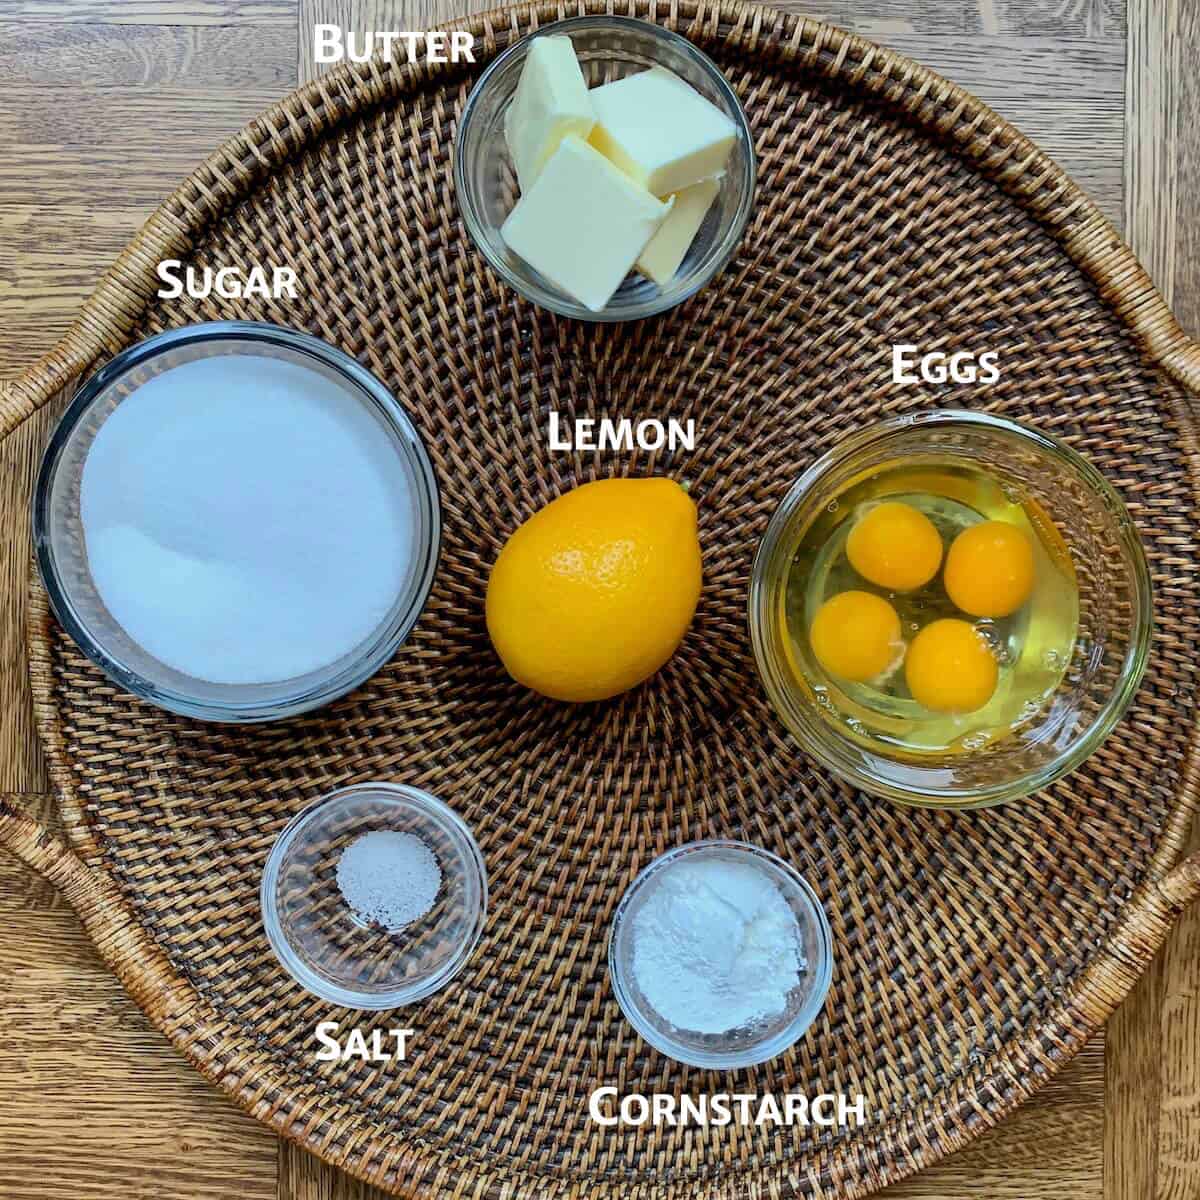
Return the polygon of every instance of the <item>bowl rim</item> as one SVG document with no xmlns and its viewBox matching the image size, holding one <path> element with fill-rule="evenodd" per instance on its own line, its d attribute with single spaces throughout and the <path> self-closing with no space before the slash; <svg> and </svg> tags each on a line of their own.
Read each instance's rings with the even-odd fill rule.
<svg viewBox="0 0 1200 1200">
<path fill-rule="evenodd" d="M 757 183 L 757 160 L 754 137 L 743 105 L 718 65 L 692 41 L 673 30 L 648 21 L 617 14 L 600 14 L 569 17 L 542 25 L 506 47 L 485 69 L 473 86 L 464 105 L 454 134 L 453 173 L 459 211 L 471 241 L 495 273 L 523 299 L 556 315 L 593 324 L 617 324 L 657 316 L 684 303 L 709 284 L 729 264 L 743 240 L 754 207 Z M 713 82 L 734 115 L 738 140 L 744 143 L 746 163 L 738 207 L 708 266 L 685 288 L 674 291 L 660 288 L 652 298 L 620 313 L 607 306 L 598 313 L 551 288 L 535 292 L 491 248 L 483 231 L 490 226 L 477 211 L 460 147 L 490 83 L 512 59 L 527 55 L 529 42 L 539 36 L 570 34 L 571 29 L 627 29 L 679 47 Z"/>
<path fill-rule="evenodd" d="M 832 982 L 834 955 L 832 929 L 822 903 L 811 885 L 789 862 L 765 848 L 741 840 L 726 838 L 694 840 L 677 846 L 656 857 L 636 875 L 620 899 L 610 927 L 607 953 L 609 974 L 617 1004 L 637 1033 L 652 1047 L 674 1060 L 700 1069 L 735 1070 L 762 1064 L 784 1052 L 804 1036 L 824 1007 Z M 651 880 L 682 859 L 692 855 L 749 858 L 760 868 L 780 874 L 796 888 L 815 924 L 818 943 L 805 971 L 814 980 L 803 1005 L 795 1017 L 773 1036 L 732 1051 L 705 1051 L 679 1044 L 650 1023 L 634 999 L 633 991 L 620 963 L 620 947 L 632 905 Z"/>
<path fill-rule="evenodd" d="M 259 897 L 264 932 L 276 958 L 294 981 L 314 996 L 345 1008 L 382 1011 L 414 1003 L 439 991 L 465 967 L 478 944 L 486 923 L 489 899 L 487 871 L 482 852 L 469 826 L 449 805 L 431 793 L 411 785 L 388 782 L 363 781 L 330 791 L 308 804 L 291 818 L 274 840 L 261 874 Z M 313 970 L 291 945 L 279 915 L 276 888 L 285 855 L 311 822 L 326 810 L 368 794 L 386 800 L 391 808 L 406 810 L 430 819 L 450 836 L 468 875 L 479 893 L 474 916 L 454 952 L 434 973 L 417 983 L 380 992 L 363 992 L 334 983 Z"/>
<path fill-rule="evenodd" d="M 258 723 L 288 718 L 322 707 L 358 687 L 380 670 L 408 638 L 426 605 L 441 557 L 442 511 L 439 483 L 421 433 L 387 387 L 367 368 L 339 348 L 307 332 L 267 322 L 234 320 L 197 323 L 168 330 L 128 346 L 83 381 L 56 425 L 41 458 L 31 500 L 31 531 L 37 569 L 54 615 L 79 649 L 123 690 L 177 715 L 220 723 Z M 414 467 L 412 481 L 418 507 L 427 512 L 430 539 L 407 593 L 407 603 L 395 620 L 363 645 L 361 654 L 327 679 L 289 697 L 241 701 L 232 696 L 247 685 L 211 685 L 229 689 L 229 700 L 199 699 L 174 687 L 155 683 L 130 668 L 97 641 L 77 612 L 57 566 L 50 531 L 50 498 L 59 463 L 77 427 L 100 399 L 130 371 L 169 351 L 211 341 L 235 341 L 273 345 L 317 361 L 337 374 L 350 392 L 373 405 L 375 411 L 391 425 L 398 440 L 411 450 Z"/>
<path fill-rule="evenodd" d="M 991 413 L 941 408 L 885 418 L 849 435 L 811 464 L 789 488 L 771 517 L 753 561 L 747 600 L 747 613 L 755 662 L 763 688 L 778 719 L 802 750 L 839 777 L 866 792 L 908 806 L 956 810 L 984 808 L 1020 799 L 1044 788 L 1078 767 L 1104 742 L 1131 705 L 1146 669 L 1154 630 L 1152 582 L 1145 551 L 1135 524 L 1118 492 L 1086 458 L 1063 441 L 1029 425 Z M 811 722 L 784 680 L 771 644 L 772 600 L 765 579 L 770 563 L 779 552 L 786 529 L 809 494 L 828 472 L 848 461 L 866 447 L 918 428 L 961 426 L 1012 436 L 1060 457 L 1077 477 L 1099 496 L 1113 516 L 1130 568 L 1133 614 L 1131 636 L 1119 679 L 1098 715 L 1069 746 L 1042 767 L 1005 781 L 984 786 L 938 789 L 899 785 L 864 770 L 856 759 L 836 752 L 852 743 L 836 734 L 831 724 Z"/>
</svg>

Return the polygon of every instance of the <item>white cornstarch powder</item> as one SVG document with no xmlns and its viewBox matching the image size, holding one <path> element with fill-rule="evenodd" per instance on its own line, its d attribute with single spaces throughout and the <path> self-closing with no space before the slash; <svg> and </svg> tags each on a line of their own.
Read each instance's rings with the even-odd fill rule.
<svg viewBox="0 0 1200 1200">
<path fill-rule="evenodd" d="M 700 1033 L 719 1034 L 778 1016 L 786 1009 L 789 992 L 799 983 L 803 962 L 797 920 L 778 887 L 766 872 L 750 864 L 712 858 L 696 860 L 684 858 L 665 868 L 633 919 L 633 974 L 644 997 L 662 1018 L 678 1029 Z"/>
<path fill-rule="evenodd" d="M 415 509 L 408 465 L 376 419 L 343 384 L 298 364 L 260 355 L 226 355 L 181 363 L 143 383 L 101 425 L 82 468 L 80 508 L 89 566 L 97 591 L 111 614 L 133 641 L 171 668 L 213 684 L 257 684 L 287 680 L 334 663 L 372 635 L 400 597 L 412 570 Z"/>
<path fill-rule="evenodd" d="M 441 873 L 436 857 L 422 839 L 410 833 L 381 830 L 360 835 L 341 854 L 336 873 L 338 887 L 346 903 L 362 921 L 380 925 L 390 930 L 399 929 L 424 916 L 434 905 L 441 883 Z"/>
</svg>

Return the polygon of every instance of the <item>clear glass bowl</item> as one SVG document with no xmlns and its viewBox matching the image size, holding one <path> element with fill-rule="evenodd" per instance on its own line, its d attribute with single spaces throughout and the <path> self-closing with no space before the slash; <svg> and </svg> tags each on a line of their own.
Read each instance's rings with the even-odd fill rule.
<svg viewBox="0 0 1200 1200">
<path fill-rule="evenodd" d="M 529 45 L 529 36 L 507 49 L 489 65 L 475 85 L 462 112 L 455 143 L 454 172 L 460 208 L 468 233 L 496 273 L 527 300 L 560 315 L 591 322 L 618 322 L 648 317 L 672 308 L 696 293 L 729 262 L 742 238 L 753 206 L 756 171 L 752 134 L 740 102 L 718 67 L 687 39 L 660 26 L 620 16 L 586 16 L 548 24 L 532 36 L 569 35 L 590 88 L 658 65 L 673 71 L 728 115 L 738 130 L 719 194 L 673 280 L 664 289 L 635 273 L 627 277 L 604 310 L 597 313 L 572 300 L 506 247 L 499 230 L 520 195 L 503 131 L 504 115 L 515 93 Z"/>
<path fill-rule="evenodd" d="M 1057 440 L 1003 418 L 962 411 L 940 411 L 885 420 L 845 440 L 806 471 L 787 493 L 768 526 L 753 565 L 749 598 L 749 625 L 758 668 L 771 704 L 804 751 L 862 790 L 902 803 L 929 807 L 974 808 L 1006 802 L 1041 789 L 1082 763 L 1106 738 L 1133 699 L 1145 669 L 1152 632 L 1151 583 L 1145 555 L 1132 520 L 1114 490 L 1085 459 Z M 1079 625 L 1073 654 L 1060 685 L 1036 715 L 1013 732 L 973 752 L 909 755 L 883 753 L 878 742 L 855 738 L 833 702 L 821 703 L 801 665 L 803 656 L 792 653 L 784 613 L 788 569 L 810 523 L 854 483 L 901 459 L 917 464 L 975 463 L 1025 502 L 1032 501 L 1048 515 L 1069 551 L 1079 590 Z"/>
<path fill-rule="evenodd" d="M 667 852 L 648 865 L 628 888 L 616 911 L 609 940 L 609 970 L 616 998 L 626 1018 L 649 1044 L 676 1061 L 703 1068 L 733 1070 L 764 1062 L 786 1050 L 806 1032 L 822 1009 L 831 983 L 833 962 L 831 929 L 820 902 L 811 887 L 788 863 L 764 849 L 740 841 L 714 839 L 689 843 Z M 786 1009 L 773 1020 L 715 1035 L 676 1028 L 654 1009 L 639 989 L 633 967 L 633 928 L 636 915 L 662 878 L 683 860 L 714 860 L 750 864 L 770 876 L 797 919 L 803 971 L 799 985 L 791 991 Z"/>
<path fill-rule="evenodd" d="M 477 843 L 465 823 L 444 802 L 414 787 L 385 783 L 363 783 L 335 791 L 302 810 L 281 832 L 266 861 L 260 892 L 264 929 L 277 958 L 293 978 L 310 992 L 334 1004 L 356 1009 L 384 1010 L 414 1002 L 439 990 L 465 966 L 480 938 L 486 919 L 488 892 L 485 865 Z M 350 909 L 338 886 L 337 871 L 342 852 L 361 835 L 376 831 L 407 833 L 420 838 L 435 855 L 442 877 L 435 903 L 425 917 L 392 931 L 366 922 Z"/>
<path fill-rule="evenodd" d="M 164 709 L 205 720 L 243 723 L 280 719 L 322 706 L 364 682 L 392 657 L 417 621 L 431 588 L 440 548 L 441 522 L 436 476 L 419 434 L 384 385 L 350 356 L 310 335 L 268 324 L 248 322 L 217 322 L 189 326 L 147 339 L 116 356 L 82 385 L 52 436 L 44 456 L 34 494 L 32 524 L 37 563 L 56 617 L 82 651 L 122 688 Z M 374 416 L 381 438 L 390 439 L 409 474 L 416 554 L 400 595 L 372 634 L 358 648 L 324 667 L 295 678 L 260 684 L 219 684 L 192 677 L 166 665 L 133 641 L 107 610 L 91 577 L 80 515 L 80 481 L 89 448 L 108 416 L 145 381 L 179 364 L 206 357 L 241 355 L 277 357 L 336 381 Z"/>
</svg>

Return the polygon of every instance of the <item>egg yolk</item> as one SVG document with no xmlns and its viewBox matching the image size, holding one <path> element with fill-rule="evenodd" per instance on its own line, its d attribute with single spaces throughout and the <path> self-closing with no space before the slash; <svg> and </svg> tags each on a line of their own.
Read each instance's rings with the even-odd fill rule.
<svg viewBox="0 0 1200 1200">
<path fill-rule="evenodd" d="M 850 563 L 863 578 L 887 590 L 905 592 L 924 586 L 935 576 L 941 563 L 943 548 L 941 538 L 932 522 L 916 508 L 898 501 L 888 501 L 875 506 L 859 519 L 849 534 L 846 549 Z"/>
<path fill-rule="evenodd" d="M 850 681 L 863 682 L 880 675 L 896 660 L 901 648 L 901 623 L 897 612 L 887 600 L 868 592 L 851 590 L 837 594 L 822 604 L 813 621 L 810 631 L 810 642 L 813 652 L 823 668 L 831 674 Z"/>
<path fill-rule="evenodd" d="M 971 623 L 948 617 L 934 621 L 920 630 L 909 647 L 905 663 L 905 675 L 913 699 L 924 708 L 940 713 L 966 713 L 982 707 L 994 693 L 998 678 L 998 663 L 985 638 Z"/>
<path fill-rule="evenodd" d="M 1023 605 L 1032 592 L 1034 581 L 1034 555 L 1030 539 L 1020 528 L 1007 522 L 992 520 L 968 527 L 954 539 L 947 556 L 944 579 L 947 594 L 957 607 L 973 616 L 998 618 L 1010 615 Z"/>
</svg>

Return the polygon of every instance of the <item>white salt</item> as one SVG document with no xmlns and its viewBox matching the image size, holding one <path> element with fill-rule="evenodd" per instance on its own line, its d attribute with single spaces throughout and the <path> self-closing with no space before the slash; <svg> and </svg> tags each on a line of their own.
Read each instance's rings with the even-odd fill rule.
<svg viewBox="0 0 1200 1200">
<path fill-rule="evenodd" d="M 633 972 L 639 989 L 652 1007 L 675 1028 L 715 1035 L 764 1021 L 783 1014 L 804 966 L 797 918 L 774 881 L 755 865 L 719 859 L 698 860 L 685 858 L 665 868 L 633 919 Z"/>
<path fill-rule="evenodd" d="M 409 833 L 383 830 L 361 835 L 345 849 L 340 857 L 336 874 L 338 887 L 344 899 L 360 920 L 392 930 L 400 928 L 424 916 L 434 905 L 441 883 L 441 872 L 436 858 L 423 839 Z"/>
<path fill-rule="evenodd" d="M 377 420 L 343 384 L 297 364 L 259 355 L 228 355 L 182 363 L 146 382 L 120 404 L 100 428 L 83 466 L 80 505 L 90 570 L 101 600 L 132 640 L 169 667 L 201 680 L 223 684 L 258 684 L 287 680 L 327 666 L 353 651 L 377 629 L 405 589 L 412 566 L 415 511 L 408 465 Z"/>
</svg>

